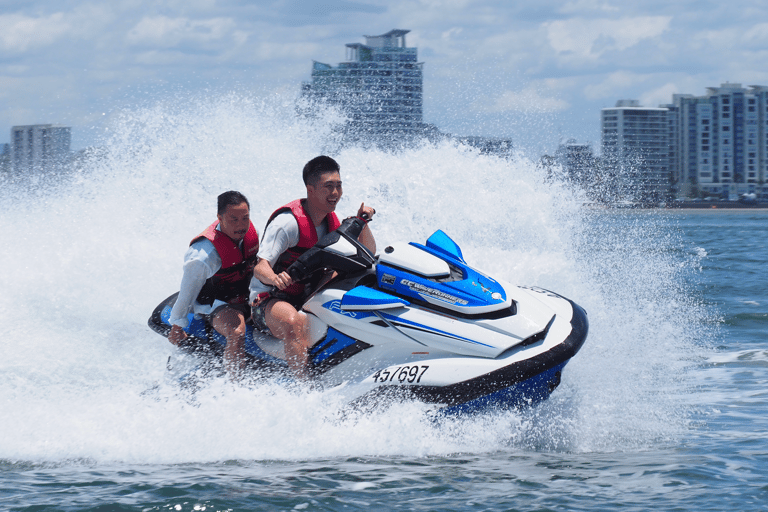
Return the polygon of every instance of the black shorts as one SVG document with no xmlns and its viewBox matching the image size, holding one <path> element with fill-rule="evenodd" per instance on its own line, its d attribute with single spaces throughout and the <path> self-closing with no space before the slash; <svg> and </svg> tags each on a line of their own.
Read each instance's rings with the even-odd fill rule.
<svg viewBox="0 0 768 512">
<path fill-rule="evenodd" d="M 263 300 L 259 303 L 257 305 L 251 306 L 251 318 L 255 329 L 259 330 L 263 332 L 270 333 L 270 329 L 268 327 L 266 323 L 265 315 L 266 307 L 272 300 L 276 300 L 272 296 Z"/>
<path fill-rule="evenodd" d="M 209 323 L 211 323 L 216 314 L 222 310 L 226 308 L 230 308 L 236 310 L 244 315 L 245 320 L 247 320 L 251 314 L 251 309 L 248 303 L 237 303 L 233 304 L 224 304 L 220 306 L 215 309 L 209 314 L 202 316 Z"/>
<path fill-rule="evenodd" d="M 266 333 L 272 333 L 267 325 L 265 316 L 266 312 L 266 308 L 268 304 L 275 300 L 285 301 L 292 305 L 297 311 L 299 311 L 303 302 L 294 297 L 281 292 L 272 292 L 270 296 L 258 303 L 257 305 L 251 306 L 251 317 L 253 324 L 256 329 Z"/>
</svg>

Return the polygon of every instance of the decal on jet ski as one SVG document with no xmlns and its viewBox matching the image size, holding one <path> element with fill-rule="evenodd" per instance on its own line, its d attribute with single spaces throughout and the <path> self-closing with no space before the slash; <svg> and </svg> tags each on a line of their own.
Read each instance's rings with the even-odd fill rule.
<svg viewBox="0 0 768 512">
<path fill-rule="evenodd" d="M 349 311 L 341 309 L 341 300 L 333 300 L 323 304 L 322 306 L 327 309 L 336 313 L 356 319 L 360 319 L 372 316 L 376 316 L 371 313 L 362 311 Z"/>
<path fill-rule="evenodd" d="M 401 279 L 400 284 L 407 287 L 414 292 L 420 294 L 427 295 L 436 299 L 452 304 L 467 305 L 467 301 L 441 291 L 407 279 Z"/>
<path fill-rule="evenodd" d="M 549 290 L 538 287 L 528 286 L 519 286 L 519 288 L 526 289 L 554 298 L 558 298 L 568 300 L 558 294 Z"/>
<path fill-rule="evenodd" d="M 389 368 L 377 371 L 372 377 L 374 382 L 381 383 L 391 382 L 392 383 L 410 383 L 408 384 L 418 383 L 429 368 L 429 365 L 406 365 L 395 368 L 392 372 Z"/>
<path fill-rule="evenodd" d="M 348 336 L 333 328 L 329 328 L 325 340 L 318 343 L 308 351 L 313 371 L 317 374 L 323 373 L 360 352 L 364 350 L 372 347 L 372 345 Z"/>
<path fill-rule="evenodd" d="M 395 327 L 417 330 L 423 332 L 444 337 L 467 342 L 487 347 L 491 347 L 493 346 L 484 343 L 441 330 L 429 327 L 425 325 L 410 321 L 398 316 L 394 316 L 380 311 L 377 315 Z"/>
</svg>

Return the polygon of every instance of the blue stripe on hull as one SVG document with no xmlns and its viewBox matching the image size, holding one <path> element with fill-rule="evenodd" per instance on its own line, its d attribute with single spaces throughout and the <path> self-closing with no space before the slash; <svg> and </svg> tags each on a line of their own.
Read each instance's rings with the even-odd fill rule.
<svg viewBox="0 0 768 512">
<path fill-rule="evenodd" d="M 333 355 L 350 346 L 356 343 L 356 340 L 334 329 L 329 327 L 328 332 L 325 339 L 310 349 L 309 354 L 313 363 L 318 364 L 323 362 Z"/>
</svg>

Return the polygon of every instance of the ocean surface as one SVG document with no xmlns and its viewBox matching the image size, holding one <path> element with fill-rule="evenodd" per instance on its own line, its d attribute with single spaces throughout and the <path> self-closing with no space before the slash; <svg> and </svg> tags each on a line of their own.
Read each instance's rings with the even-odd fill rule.
<svg viewBox="0 0 768 512">
<path fill-rule="evenodd" d="M 344 121 L 332 113 L 313 119 L 296 118 L 291 102 L 236 95 L 215 99 L 186 98 L 138 107 L 116 116 L 100 147 L 72 178 L 0 184 L 0 223 L 6 239 L 0 250 L 0 510 L 24 511 L 491 510 L 687 511 L 768 510 L 768 212 L 761 210 L 645 211 L 588 208 L 580 191 L 541 170 L 524 152 L 504 160 L 448 143 L 387 152 L 336 147 L 331 127 Z M 264 384 L 239 386 L 213 378 L 193 396 L 179 387 L 164 366 L 175 349 L 145 325 L 154 306 L 178 288 L 185 246 L 214 218 L 216 194 L 237 188 L 251 199 L 252 216 L 259 229 L 273 209 L 303 194 L 300 173 L 303 163 L 320 153 L 332 154 L 342 165 L 345 196 L 337 211 L 350 216 L 364 200 L 378 211 L 372 226 L 380 248 L 399 240 L 423 241 L 439 227 L 458 242 L 470 264 L 512 283 L 545 287 L 573 299 L 588 311 L 591 331 L 584 346 L 563 372 L 562 383 L 548 401 L 533 409 L 434 420 L 419 403 L 397 403 L 367 416 L 345 417 L 332 394 Z"/>
</svg>

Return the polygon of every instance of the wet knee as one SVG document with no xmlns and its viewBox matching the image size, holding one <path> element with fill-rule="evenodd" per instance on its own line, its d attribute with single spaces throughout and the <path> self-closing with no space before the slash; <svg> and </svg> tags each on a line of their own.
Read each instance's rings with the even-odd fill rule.
<svg viewBox="0 0 768 512">
<path fill-rule="evenodd" d="M 290 324 L 292 332 L 295 336 L 303 336 L 307 329 L 307 321 L 306 316 L 298 312 L 292 316 Z"/>
<path fill-rule="evenodd" d="M 239 344 L 243 344 L 246 332 L 246 328 L 244 324 L 236 326 L 231 329 L 229 338 L 230 338 L 234 341 Z"/>
<path fill-rule="evenodd" d="M 267 323 L 274 335 L 282 339 L 294 338 L 303 338 L 306 331 L 306 318 L 304 314 L 290 307 L 288 307 L 283 303 L 278 303 L 274 306 L 267 309 L 266 319 Z"/>
</svg>

